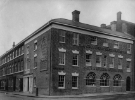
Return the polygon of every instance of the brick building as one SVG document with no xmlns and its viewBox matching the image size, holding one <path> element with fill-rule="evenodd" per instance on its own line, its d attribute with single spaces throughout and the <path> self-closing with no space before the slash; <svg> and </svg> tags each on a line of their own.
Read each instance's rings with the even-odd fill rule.
<svg viewBox="0 0 135 100">
<path fill-rule="evenodd" d="M 135 37 L 135 23 L 132 23 L 133 22 L 125 21 L 125 20 L 122 20 L 121 16 L 122 17 L 121 14 L 123 13 L 119 12 L 117 13 L 117 20 L 116 21 L 113 21 L 110 23 L 110 25 L 106 26 L 105 24 L 102 24 L 101 27 L 103 27 L 103 28 L 108 28 L 108 29 L 111 29 L 112 31 L 118 31 L 118 32 L 121 32 L 126 34 L 129 34 Z M 135 67 L 132 68 L 132 71 L 133 71 L 133 77 L 132 78 L 133 78 L 133 81 L 132 81 L 134 85 L 134 90 L 135 90 Z M 135 45 L 133 45 L 133 47 L 134 49 L 133 52 L 134 52 L 135 49 Z M 135 65 L 135 62 L 133 63 L 133 66 Z M 135 55 L 134 55 L 134 59 L 135 59 Z M 135 54 L 135 53 L 132 53 Z"/>
<path fill-rule="evenodd" d="M 0 57 L 0 64 L 1 62 L 0 69 L 0 90 L 13 91 L 23 91 L 23 77 L 24 61 L 24 54 L 23 41 L 21 44 L 21 42 L 17 45 L 16 46 L 14 42 L 13 47 L 14 48 L 12 48 Z"/>
<path fill-rule="evenodd" d="M 132 55 L 133 51 L 133 42 L 135 38 L 131 35 L 120 32 L 113 31 L 106 29 L 86 24 L 79 22 L 79 16 L 80 12 L 76 10 L 72 12 L 72 20 L 65 19 L 61 18 L 51 20 L 33 33 L 22 41 L 24 41 L 24 62 L 23 85 L 23 91 L 26 92 L 35 93 L 37 87 L 39 94 L 50 95 L 57 95 L 76 94 L 102 92 L 114 92 L 131 91 L 133 86 L 132 81 L 132 77 L 133 59 Z"/>
</svg>

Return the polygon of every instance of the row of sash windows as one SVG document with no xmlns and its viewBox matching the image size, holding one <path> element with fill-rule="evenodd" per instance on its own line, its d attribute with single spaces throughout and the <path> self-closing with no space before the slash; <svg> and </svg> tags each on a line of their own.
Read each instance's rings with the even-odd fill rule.
<svg viewBox="0 0 135 100">
<path fill-rule="evenodd" d="M 96 62 L 96 66 L 99 67 L 104 66 L 102 67 L 107 67 L 107 61 L 109 63 L 109 67 L 112 68 L 114 68 L 115 61 L 115 57 L 109 57 L 108 59 L 107 55 L 103 55 L 103 58 L 102 55 L 96 55 L 96 60 L 95 58 Z M 59 65 L 65 65 L 65 63 L 66 55 L 65 57 L 66 52 L 59 52 Z M 92 62 L 93 58 L 92 59 L 92 54 L 86 53 L 85 58 L 86 66 L 92 66 Z M 74 66 L 78 66 L 78 61 L 79 57 L 78 59 L 79 55 L 80 54 L 74 54 L 73 52 L 72 59 L 72 65 Z M 122 69 L 123 63 L 123 58 L 118 58 L 117 65 L 118 63 L 118 69 Z M 127 61 L 126 66 L 126 68 L 130 68 L 131 64 L 131 61 Z M 103 66 L 102 64 L 103 62 Z"/>
<path fill-rule="evenodd" d="M 96 74 L 94 72 L 90 72 L 86 77 L 85 79 L 86 85 L 87 86 L 96 86 Z M 110 77 L 107 73 L 103 73 L 100 78 L 99 80 L 100 82 L 100 86 L 109 86 L 110 83 L 109 82 Z M 113 86 L 122 86 L 122 80 L 120 79 L 122 79 L 121 75 L 117 74 L 116 74 L 113 79 Z M 61 89 L 65 88 L 65 75 L 59 75 L 58 86 L 59 89 Z M 72 83 L 71 81 L 72 85 L 72 89 L 78 89 L 78 76 L 72 76 Z"/>
<path fill-rule="evenodd" d="M 65 43 L 66 41 L 65 42 L 66 38 L 66 31 L 61 31 L 59 34 L 59 42 L 61 43 Z M 79 34 L 75 33 L 73 33 L 73 40 L 72 44 L 75 45 L 79 45 Z M 91 44 L 96 45 L 97 45 L 97 37 L 93 36 L 91 36 L 89 40 Z M 114 46 L 113 47 L 117 49 L 119 49 L 120 45 L 119 46 L 119 42 L 115 41 L 114 44 Z M 131 45 L 129 44 L 127 44 L 127 53 L 130 54 L 131 52 Z M 103 46 L 108 47 L 108 42 L 105 40 L 103 44 Z"/>
</svg>

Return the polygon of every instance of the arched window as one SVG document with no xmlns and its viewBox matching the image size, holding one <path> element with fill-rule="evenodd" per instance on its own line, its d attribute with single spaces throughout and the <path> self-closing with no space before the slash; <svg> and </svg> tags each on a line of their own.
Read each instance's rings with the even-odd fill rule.
<svg viewBox="0 0 135 100">
<path fill-rule="evenodd" d="M 96 74 L 94 72 L 90 72 L 86 77 L 86 85 L 93 86 L 95 86 L 95 80 Z"/>
<path fill-rule="evenodd" d="M 100 78 L 100 86 L 109 86 L 109 78 L 110 78 L 108 74 L 107 73 L 103 73 Z"/>
<path fill-rule="evenodd" d="M 121 77 L 122 79 L 121 75 L 118 74 L 114 76 L 113 81 L 113 86 L 121 86 Z"/>
</svg>

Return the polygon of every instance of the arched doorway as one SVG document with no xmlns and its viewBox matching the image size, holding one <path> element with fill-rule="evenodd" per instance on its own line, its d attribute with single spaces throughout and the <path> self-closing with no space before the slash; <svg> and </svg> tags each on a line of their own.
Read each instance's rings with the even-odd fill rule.
<svg viewBox="0 0 135 100">
<path fill-rule="evenodd" d="M 131 80 L 129 76 L 128 76 L 126 80 L 126 91 L 130 91 L 130 82 Z"/>
</svg>

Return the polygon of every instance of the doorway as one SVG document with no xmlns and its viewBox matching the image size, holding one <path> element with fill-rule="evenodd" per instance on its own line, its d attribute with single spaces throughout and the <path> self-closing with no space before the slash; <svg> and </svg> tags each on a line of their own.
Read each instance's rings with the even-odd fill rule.
<svg viewBox="0 0 135 100">
<path fill-rule="evenodd" d="M 131 81 L 130 83 L 131 80 L 129 76 L 128 76 L 126 80 L 126 91 L 130 91 L 130 85 Z"/>
<path fill-rule="evenodd" d="M 20 78 L 20 91 L 23 91 L 23 78 Z"/>
</svg>

